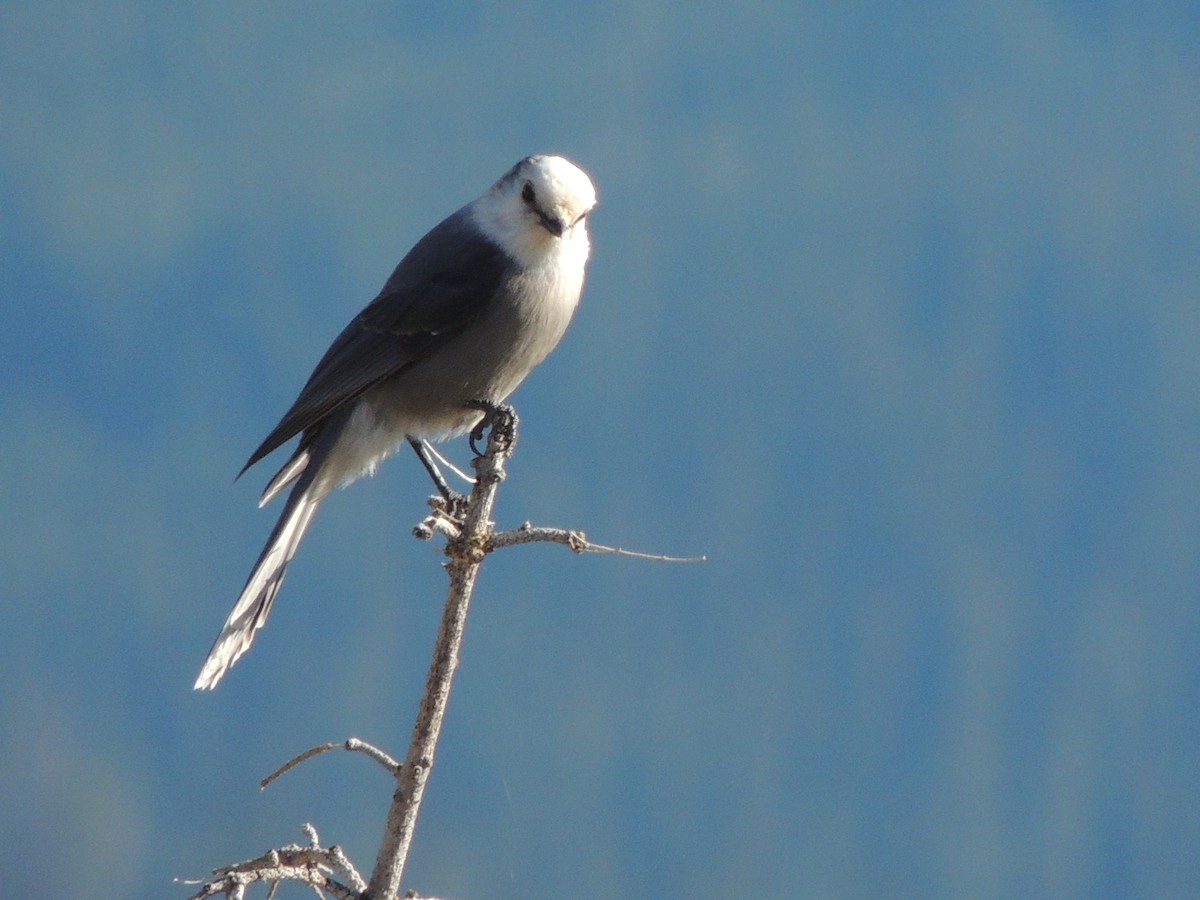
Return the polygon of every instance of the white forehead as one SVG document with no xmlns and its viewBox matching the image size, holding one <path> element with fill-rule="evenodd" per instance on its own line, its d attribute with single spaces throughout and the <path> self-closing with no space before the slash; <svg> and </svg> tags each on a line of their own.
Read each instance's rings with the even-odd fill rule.
<svg viewBox="0 0 1200 900">
<path fill-rule="evenodd" d="M 532 185 L 538 196 L 582 211 L 590 210 L 596 203 L 595 189 L 589 177 L 578 167 L 563 157 L 546 155 L 531 157 L 525 161 L 522 174 Z"/>
</svg>

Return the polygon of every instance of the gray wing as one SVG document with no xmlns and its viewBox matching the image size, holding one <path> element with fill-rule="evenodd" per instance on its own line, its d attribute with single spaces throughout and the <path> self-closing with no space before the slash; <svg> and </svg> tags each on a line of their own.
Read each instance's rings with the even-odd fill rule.
<svg viewBox="0 0 1200 900">
<path fill-rule="evenodd" d="M 401 261 L 378 296 L 341 332 L 317 365 L 293 405 L 249 459 L 240 474 L 293 437 L 314 428 L 375 385 L 436 351 L 484 313 L 515 264 L 497 245 L 485 238 L 473 224 L 469 207 L 464 207 L 427 233 Z"/>
</svg>

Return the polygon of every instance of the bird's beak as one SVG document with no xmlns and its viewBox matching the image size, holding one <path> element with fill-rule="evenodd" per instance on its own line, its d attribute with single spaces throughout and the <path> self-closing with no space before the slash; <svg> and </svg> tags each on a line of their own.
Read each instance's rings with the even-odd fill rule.
<svg viewBox="0 0 1200 900">
<path fill-rule="evenodd" d="M 562 237 L 567 227 L 563 219 L 540 211 L 538 213 L 539 221 L 544 228 L 555 237 Z"/>
</svg>

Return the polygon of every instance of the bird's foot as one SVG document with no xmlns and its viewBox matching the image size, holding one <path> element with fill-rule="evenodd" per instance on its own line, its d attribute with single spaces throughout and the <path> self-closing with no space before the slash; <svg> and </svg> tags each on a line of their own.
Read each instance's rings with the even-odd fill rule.
<svg viewBox="0 0 1200 900">
<path fill-rule="evenodd" d="M 469 500 L 469 496 L 450 489 L 447 496 L 439 494 L 430 497 L 430 505 L 449 518 L 457 522 L 462 522 L 465 518 Z"/>
<path fill-rule="evenodd" d="M 484 400 L 471 400 L 466 403 L 466 407 L 483 411 L 484 416 L 471 432 L 469 438 L 469 445 L 473 453 L 479 458 L 485 454 L 477 446 L 477 442 L 482 440 L 486 429 L 490 426 L 497 441 L 510 450 L 515 443 L 519 419 L 513 406 L 506 403 L 495 403 Z"/>
<path fill-rule="evenodd" d="M 450 491 L 448 497 L 440 493 L 431 495 L 427 501 L 433 512 L 413 528 L 413 535 L 422 540 L 428 540 L 437 532 L 455 540 L 460 534 L 462 525 L 466 518 L 468 498 L 459 492 Z"/>
</svg>

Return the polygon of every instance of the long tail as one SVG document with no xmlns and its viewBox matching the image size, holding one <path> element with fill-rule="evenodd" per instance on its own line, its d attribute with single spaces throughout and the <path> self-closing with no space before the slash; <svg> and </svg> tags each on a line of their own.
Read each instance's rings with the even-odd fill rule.
<svg viewBox="0 0 1200 900">
<path fill-rule="evenodd" d="M 319 491 L 316 476 L 319 465 L 309 465 L 295 485 L 276 525 L 211 650 L 194 685 L 195 689 L 212 689 L 241 655 L 249 649 L 256 633 L 265 623 L 273 601 L 282 584 L 286 569 L 327 491 Z M 268 499 L 273 486 L 277 492 L 281 487 L 278 475 L 268 487 Z M 290 461 L 281 474 L 292 466 Z"/>
</svg>

